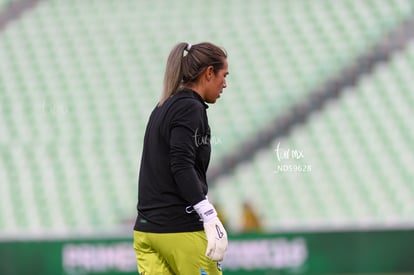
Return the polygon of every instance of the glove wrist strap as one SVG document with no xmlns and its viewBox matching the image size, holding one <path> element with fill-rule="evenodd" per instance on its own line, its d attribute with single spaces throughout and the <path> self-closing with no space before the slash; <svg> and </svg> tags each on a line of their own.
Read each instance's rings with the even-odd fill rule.
<svg viewBox="0 0 414 275">
<path fill-rule="evenodd" d="M 207 223 L 217 218 L 217 213 L 213 205 L 206 199 L 202 201 L 201 201 L 193 206 L 193 207 L 200 217 L 203 222 L 206 223 Z"/>
</svg>

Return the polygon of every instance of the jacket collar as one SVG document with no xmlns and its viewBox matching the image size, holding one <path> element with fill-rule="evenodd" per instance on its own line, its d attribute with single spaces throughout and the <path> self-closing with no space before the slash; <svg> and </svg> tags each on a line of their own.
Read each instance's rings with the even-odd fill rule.
<svg viewBox="0 0 414 275">
<path fill-rule="evenodd" d="M 204 105 L 206 109 L 209 107 L 205 102 L 203 98 L 196 92 L 193 90 L 189 88 L 184 88 L 178 93 L 184 93 L 189 96 L 198 100 Z"/>
</svg>

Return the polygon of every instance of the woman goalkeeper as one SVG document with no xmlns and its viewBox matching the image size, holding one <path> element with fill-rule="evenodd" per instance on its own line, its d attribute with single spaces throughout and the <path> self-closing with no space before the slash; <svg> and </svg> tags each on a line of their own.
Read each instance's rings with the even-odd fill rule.
<svg viewBox="0 0 414 275">
<path fill-rule="evenodd" d="M 215 208 L 207 199 L 208 186 L 206 179 L 206 172 L 210 158 L 210 129 L 206 113 L 207 103 L 215 103 L 226 86 L 226 77 L 228 73 L 227 55 L 224 50 L 211 43 L 206 42 L 193 45 L 186 43 L 179 43 L 171 51 L 167 60 L 162 97 L 150 115 L 145 134 L 138 184 L 138 212 L 134 230 L 134 245 L 139 273 L 152 275 L 181 274 L 185 275 L 202 274 L 214 275 L 222 273 L 219 262 L 223 259 L 228 244 L 226 231 L 218 218 Z"/>
</svg>

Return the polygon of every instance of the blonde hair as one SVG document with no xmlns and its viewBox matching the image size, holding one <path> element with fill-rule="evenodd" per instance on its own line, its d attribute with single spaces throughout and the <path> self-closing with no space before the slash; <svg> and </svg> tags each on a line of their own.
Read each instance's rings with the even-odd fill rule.
<svg viewBox="0 0 414 275">
<path fill-rule="evenodd" d="M 161 105 L 171 96 L 177 93 L 182 85 L 193 82 L 197 82 L 199 77 L 208 66 L 213 66 L 215 73 L 224 66 L 224 61 L 227 57 L 227 54 L 225 50 L 209 42 L 205 42 L 193 45 L 183 42 L 181 42 L 174 46 L 169 55 L 167 60 L 163 84 L 163 89 L 159 105 Z"/>
</svg>

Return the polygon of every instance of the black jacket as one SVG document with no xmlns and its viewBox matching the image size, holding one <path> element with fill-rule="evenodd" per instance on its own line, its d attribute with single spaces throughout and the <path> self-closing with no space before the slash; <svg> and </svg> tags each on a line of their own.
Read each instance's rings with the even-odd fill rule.
<svg viewBox="0 0 414 275">
<path fill-rule="evenodd" d="M 137 206 L 138 214 L 134 229 L 139 231 L 160 233 L 189 232 L 202 230 L 203 226 L 197 214 L 191 206 L 205 199 L 208 189 L 206 178 L 206 173 L 209 163 L 211 150 L 210 143 L 210 128 L 208 122 L 206 110 L 208 107 L 200 95 L 190 89 L 184 89 L 168 99 L 160 106 L 155 107 L 148 122 L 144 139 L 144 145 L 138 182 L 138 202 Z"/>
</svg>

